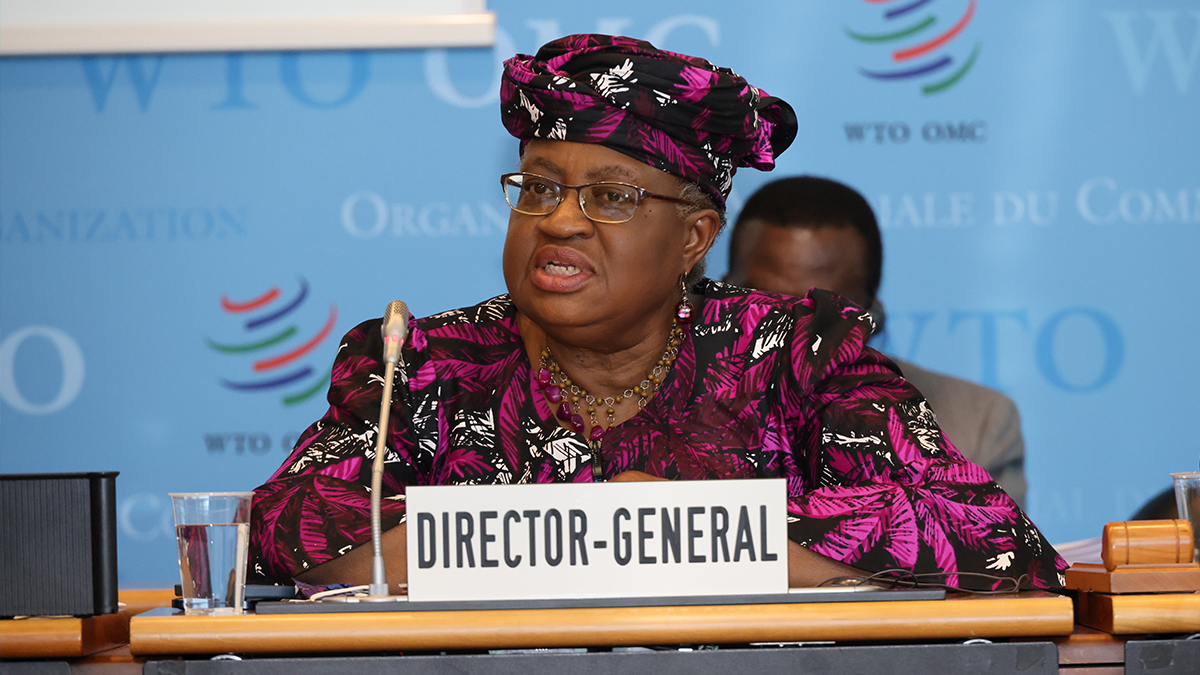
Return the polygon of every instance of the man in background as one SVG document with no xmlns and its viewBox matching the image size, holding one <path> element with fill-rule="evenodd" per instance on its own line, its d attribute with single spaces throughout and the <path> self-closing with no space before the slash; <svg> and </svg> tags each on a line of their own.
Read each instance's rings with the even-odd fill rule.
<svg viewBox="0 0 1200 675">
<path fill-rule="evenodd" d="M 883 309 L 876 296 L 881 281 L 882 245 L 876 218 L 869 204 L 856 190 L 835 181 L 807 176 L 784 178 L 765 185 L 748 199 L 731 232 L 728 283 L 802 298 L 813 287 L 830 290 L 871 311 L 879 334 L 884 326 Z M 926 397 L 943 432 L 965 457 L 986 469 L 1003 489 L 1023 508 L 1026 489 L 1023 461 L 1024 444 L 1017 407 L 1009 397 L 993 389 L 925 369 L 891 356 L 907 379 Z"/>
</svg>

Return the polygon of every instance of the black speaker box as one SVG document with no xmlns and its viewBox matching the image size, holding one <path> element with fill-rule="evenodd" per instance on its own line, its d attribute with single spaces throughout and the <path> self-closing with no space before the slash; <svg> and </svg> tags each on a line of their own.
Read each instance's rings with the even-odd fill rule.
<svg viewBox="0 0 1200 675">
<path fill-rule="evenodd" d="M 0 617 L 27 615 L 64 615 L 89 616 L 118 612 L 115 478 L 119 472 L 0 475 Z"/>
</svg>

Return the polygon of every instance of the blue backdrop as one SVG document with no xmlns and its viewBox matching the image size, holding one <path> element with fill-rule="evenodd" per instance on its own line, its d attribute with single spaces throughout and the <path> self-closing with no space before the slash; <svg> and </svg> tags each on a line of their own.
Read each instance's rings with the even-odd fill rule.
<svg viewBox="0 0 1200 675">
<path fill-rule="evenodd" d="M 1197 468 L 1193 383 L 1200 374 L 1190 300 L 1200 288 L 1194 266 L 1200 235 L 1200 12 L 1184 0 L 978 3 L 974 0 L 826 2 L 773 0 L 747 10 L 713 0 L 668 5 L 614 0 L 601 9 L 493 1 L 499 27 L 495 49 L 0 59 L 0 472 L 117 469 L 121 586 L 163 586 L 177 579 L 168 491 L 251 490 L 279 466 L 300 430 L 324 412 L 323 390 L 340 334 L 402 297 L 419 316 L 476 302 L 504 290 L 499 263 L 507 214 L 496 176 L 516 166 L 516 144 L 498 124 L 499 62 L 563 34 L 595 31 L 627 34 L 726 65 L 797 108 L 801 132 L 774 174 L 738 173 L 731 209 L 768 178 L 804 172 L 834 177 L 863 190 L 878 211 L 886 242 L 883 298 L 891 318 L 886 347 L 900 357 L 999 388 L 1013 396 L 1021 409 L 1028 449 L 1029 513 L 1054 542 L 1092 536 L 1169 484 L 1168 472 Z M 712 256 L 711 274 L 726 270 L 723 239 Z"/>
</svg>

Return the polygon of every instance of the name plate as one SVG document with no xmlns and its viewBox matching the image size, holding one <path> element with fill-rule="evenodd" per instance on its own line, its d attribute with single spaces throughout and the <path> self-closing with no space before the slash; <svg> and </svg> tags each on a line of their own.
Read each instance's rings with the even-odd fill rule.
<svg viewBox="0 0 1200 675">
<path fill-rule="evenodd" d="M 686 596 L 787 593 L 786 480 L 777 479 L 652 482 L 410 487 L 407 491 L 408 592 L 410 601 L 459 601 Z"/>
</svg>

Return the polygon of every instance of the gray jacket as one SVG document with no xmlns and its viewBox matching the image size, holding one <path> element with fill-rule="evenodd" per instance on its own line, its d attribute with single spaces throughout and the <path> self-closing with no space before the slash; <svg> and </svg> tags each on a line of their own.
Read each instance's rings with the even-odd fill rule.
<svg viewBox="0 0 1200 675">
<path fill-rule="evenodd" d="M 966 458 L 986 469 L 1003 489 L 1023 508 L 1027 485 L 1024 470 L 1024 443 L 1018 410 L 1013 400 L 999 391 L 965 380 L 923 369 L 911 363 L 890 357 L 901 369 L 903 374 L 927 399 L 944 434 Z"/>
</svg>

